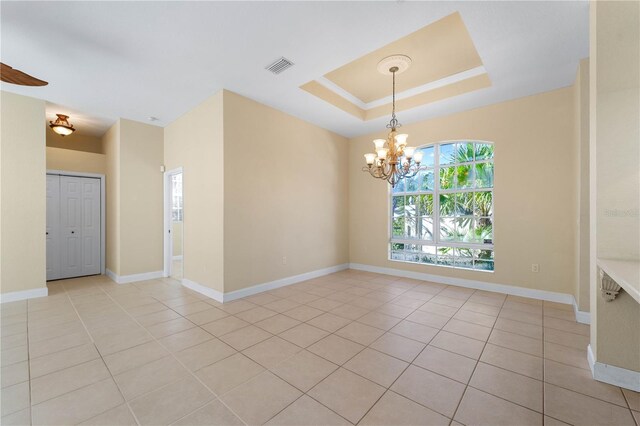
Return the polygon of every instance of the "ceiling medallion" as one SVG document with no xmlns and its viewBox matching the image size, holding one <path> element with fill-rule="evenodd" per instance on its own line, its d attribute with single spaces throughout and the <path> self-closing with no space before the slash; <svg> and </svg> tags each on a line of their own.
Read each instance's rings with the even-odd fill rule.
<svg viewBox="0 0 640 426">
<path fill-rule="evenodd" d="M 57 118 L 54 122 L 50 121 L 50 126 L 52 130 L 58 134 L 63 137 L 72 134 L 76 129 L 68 122 L 69 116 L 62 114 L 56 114 Z"/>
<path fill-rule="evenodd" d="M 385 75 L 392 75 L 392 117 L 386 127 L 390 129 L 387 139 L 377 139 L 373 141 L 376 153 L 368 153 L 364 155 L 367 165 L 361 169 L 367 171 L 375 178 L 386 180 L 393 187 L 404 178 L 410 178 L 414 176 L 421 170 L 422 152 L 415 152 L 415 147 L 407 147 L 408 134 L 397 134 L 397 128 L 402 127 L 395 116 L 395 79 L 396 75 L 408 69 L 412 60 L 406 55 L 394 55 L 385 58 L 380 61 L 377 68 L 379 72 Z"/>
</svg>

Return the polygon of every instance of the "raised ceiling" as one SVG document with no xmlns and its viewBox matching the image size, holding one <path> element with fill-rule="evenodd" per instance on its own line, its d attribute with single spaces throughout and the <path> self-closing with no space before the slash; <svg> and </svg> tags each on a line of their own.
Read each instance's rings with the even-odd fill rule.
<svg viewBox="0 0 640 426">
<path fill-rule="evenodd" d="M 389 82 L 354 88 L 331 71 L 350 66 L 368 68 L 362 58 L 395 42 L 458 14 L 464 30 L 449 34 L 466 53 L 460 55 L 439 45 L 428 46 L 434 59 L 451 54 L 447 63 L 435 59 L 420 78 L 399 80 L 406 105 L 398 117 L 404 124 L 567 86 L 573 83 L 579 59 L 588 56 L 588 2 L 180 2 L 2 2 L 1 27 L 1 61 L 50 83 L 44 87 L 22 87 L 1 83 L 2 90 L 33 96 L 98 119 L 92 126 L 103 130 L 119 117 L 146 122 L 151 115 L 160 119 L 152 124 L 165 126 L 220 89 L 228 89 L 349 137 L 379 130 L 387 119 Z M 367 121 L 299 88 L 307 82 L 316 81 L 372 116 Z M 263 68 L 282 55 L 296 64 L 277 76 Z M 472 67 L 480 59 L 482 66 L 447 77 L 451 70 Z M 475 80 L 485 86 L 471 90 L 464 86 Z M 430 84 L 442 82 L 442 77 L 455 80 L 426 87 Z M 427 83 L 410 88 L 422 79 Z M 380 116 L 372 117 L 377 107 Z"/>
</svg>

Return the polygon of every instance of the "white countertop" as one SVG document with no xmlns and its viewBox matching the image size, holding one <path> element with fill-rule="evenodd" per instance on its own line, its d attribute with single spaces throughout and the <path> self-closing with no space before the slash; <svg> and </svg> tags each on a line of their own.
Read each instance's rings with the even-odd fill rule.
<svg viewBox="0 0 640 426">
<path fill-rule="evenodd" d="M 640 261 L 612 259 L 603 259 L 597 258 L 597 265 L 630 295 L 640 304 Z"/>
</svg>

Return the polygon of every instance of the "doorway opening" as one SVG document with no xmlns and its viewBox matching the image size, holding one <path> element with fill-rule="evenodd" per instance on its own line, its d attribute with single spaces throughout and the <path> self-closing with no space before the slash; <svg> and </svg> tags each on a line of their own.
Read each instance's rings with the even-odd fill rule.
<svg viewBox="0 0 640 426">
<path fill-rule="evenodd" d="M 184 272 L 183 234 L 184 224 L 183 189 L 183 175 L 182 168 L 178 168 L 165 172 L 165 204 L 164 208 L 165 220 L 165 275 L 178 280 L 182 280 Z"/>
</svg>

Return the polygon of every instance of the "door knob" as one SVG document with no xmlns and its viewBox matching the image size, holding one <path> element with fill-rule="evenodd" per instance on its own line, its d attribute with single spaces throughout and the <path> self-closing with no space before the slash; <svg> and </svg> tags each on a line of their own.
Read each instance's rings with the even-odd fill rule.
<svg viewBox="0 0 640 426">
<path fill-rule="evenodd" d="M 72 234 L 76 233 L 74 232 L 76 231 L 71 231 Z"/>
<path fill-rule="evenodd" d="M 47 233 L 46 231 L 46 235 L 49 235 L 48 231 Z"/>
</svg>

